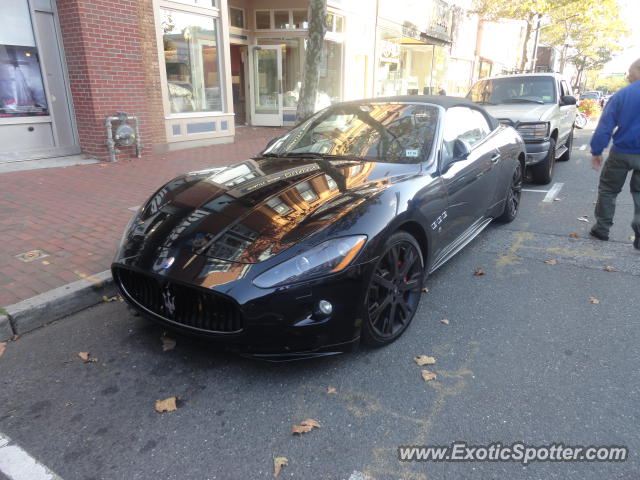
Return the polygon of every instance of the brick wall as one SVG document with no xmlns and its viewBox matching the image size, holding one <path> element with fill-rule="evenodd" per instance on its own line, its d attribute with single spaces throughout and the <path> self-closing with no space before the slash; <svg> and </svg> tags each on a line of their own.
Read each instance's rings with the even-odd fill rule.
<svg viewBox="0 0 640 480">
<path fill-rule="evenodd" d="M 139 117 L 143 154 L 151 153 L 153 146 L 165 142 L 164 125 L 154 16 L 151 0 L 57 0 L 57 4 L 81 148 L 84 153 L 103 159 L 108 159 L 104 119 L 119 110 Z M 134 154 L 133 148 L 123 148 L 119 158 Z"/>
</svg>

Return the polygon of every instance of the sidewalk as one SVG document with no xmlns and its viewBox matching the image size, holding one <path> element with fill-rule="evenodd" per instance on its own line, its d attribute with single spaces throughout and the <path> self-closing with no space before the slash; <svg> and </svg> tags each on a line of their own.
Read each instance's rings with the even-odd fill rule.
<svg viewBox="0 0 640 480">
<path fill-rule="evenodd" d="M 236 129 L 236 141 L 232 143 L 149 156 L 142 159 L 129 159 L 122 156 L 118 163 L 103 163 L 0 174 L 0 299 L 1 308 L 108 269 L 123 230 L 133 211 L 164 183 L 180 173 L 209 167 L 225 165 L 246 159 L 262 150 L 268 140 L 282 133 L 282 129 L 258 127 L 241 127 Z M 15 257 L 33 250 L 41 250 L 47 255 L 25 262 Z"/>
</svg>

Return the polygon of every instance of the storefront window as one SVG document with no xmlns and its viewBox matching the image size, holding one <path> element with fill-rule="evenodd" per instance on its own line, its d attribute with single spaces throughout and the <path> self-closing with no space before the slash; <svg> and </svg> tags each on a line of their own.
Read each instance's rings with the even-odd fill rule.
<svg viewBox="0 0 640 480">
<path fill-rule="evenodd" d="M 308 29 L 308 10 L 292 10 L 293 22 L 293 29 Z"/>
<path fill-rule="evenodd" d="M 289 18 L 289 10 L 274 10 L 274 15 L 275 29 L 290 29 Z"/>
<path fill-rule="evenodd" d="M 0 2 L 0 16 L 3 20 L 3 26 L 0 30 L 0 117 L 12 117 L 42 115 L 49 114 L 40 67 L 38 53 L 35 43 L 27 1 L 22 0 L 15 2 Z"/>
<path fill-rule="evenodd" d="M 282 53 L 283 99 L 283 107 L 297 107 L 301 87 L 305 56 L 305 38 L 300 38 L 276 39 L 259 39 L 260 45 L 280 45 Z M 325 40 L 320 67 L 320 74 L 316 106 L 316 110 L 323 108 L 337 102 L 341 101 L 342 77 L 342 63 L 343 47 L 342 43 Z"/>
<path fill-rule="evenodd" d="M 343 48 L 341 43 L 325 40 L 320 66 L 320 73 L 317 102 L 321 102 L 326 106 L 341 101 L 342 52 Z"/>
<path fill-rule="evenodd" d="M 233 27 L 245 29 L 244 10 L 240 8 L 229 7 L 229 13 L 230 25 Z"/>
<path fill-rule="evenodd" d="M 162 17 L 163 40 L 169 100 L 172 113 L 222 111 L 222 103 L 216 22 L 215 18 L 190 13 L 161 9 Z"/>
<path fill-rule="evenodd" d="M 256 10 L 255 13 L 256 25 L 256 29 L 270 29 L 271 27 L 270 15 L 270 11 L 266 11 Z"/>
</svg>

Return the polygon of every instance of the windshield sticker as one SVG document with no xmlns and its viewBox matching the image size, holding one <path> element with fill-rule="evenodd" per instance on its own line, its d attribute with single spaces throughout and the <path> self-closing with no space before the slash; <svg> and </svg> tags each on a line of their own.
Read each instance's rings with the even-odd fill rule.
<svg viewBox="0 0 640 480">
<path fill-rule="evenodd" d="M 417 149 L 409 149 L 405 150 L 405 156 L 411 158 L 417 158 L 419 155 L 419 150 Z"/>
</svg>

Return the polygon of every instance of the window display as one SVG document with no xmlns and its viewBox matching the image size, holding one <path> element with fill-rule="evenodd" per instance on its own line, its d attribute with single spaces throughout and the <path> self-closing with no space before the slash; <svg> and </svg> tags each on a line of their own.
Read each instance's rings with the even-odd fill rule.
<svg viewBox="0 0 640 480">
<path fill-rule="evenodd" d="M 38 53 L 35 42 L 27 0 L 16 0 L 11 2 L 0 2 L 0 17 L 3 21 L 3 25 L 0 31 L 0 117 L 15 117 L 41 115 L 49 114 Z"/>
<path fill-rule="evenodd" d="M 34 46 L 0 45 L 0 117 L 13 117 L 43 115 L 49 115 L 48 107 L 41 74 L 37 50 Z"/>
<path fill-rule="evenodd" d="M 222 111 L 222 94 L 220 80 L 220 71 L 216 22 L 214 18 L 195 14 L 162 9 L 162 17 L 163 41 L 169 100 L 172 113 L 195 112 Z"/>
</svg>

